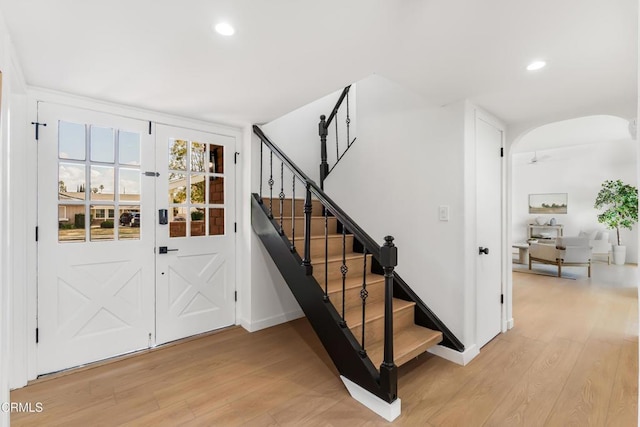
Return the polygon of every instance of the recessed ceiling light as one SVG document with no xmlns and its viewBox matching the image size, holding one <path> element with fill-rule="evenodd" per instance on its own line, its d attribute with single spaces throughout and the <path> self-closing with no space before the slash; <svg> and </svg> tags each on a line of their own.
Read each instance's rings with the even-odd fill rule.
<svg viewBox="0 0 640 427">
<path fill-rule="evenodd" d="M 229 23 L 223 22 L 221 23 L 216 24 L 214 28 L 216 32 L 224 36 L 230 36 L 234 34 L 235 30 Z"/>
<path fill-rule="evenodd" d="M 546 66 L 546 62 L 544 61 L 535 61 L 533 62 L 532 62 L 525 68 L 529 71 L 533 71 L 541 69 Z"/>
</svg>

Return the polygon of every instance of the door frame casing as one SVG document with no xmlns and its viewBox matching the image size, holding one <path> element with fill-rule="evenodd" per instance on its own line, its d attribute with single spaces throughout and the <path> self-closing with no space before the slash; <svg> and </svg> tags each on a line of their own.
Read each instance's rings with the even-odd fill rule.
<svg viewBox="0 0 640 427">
<path fill-rule="evenodd" d="M 24 188 L 28 206 L 25 230 L 20 230 L 28 241 L 28 258 L 26 262 L 27 283 L 12 283 L 11 293 L 27 291 L 23 304 L 13 305 L 14 319 L 24 319 L 24 322 L 13 322 L 11 329 L 14 340 L 22 345 L 13 351 L 27 356 L 23 358 L 10 357 L 10 370 L 17 373 L 11 385 L 12 389 L 25 386 L 28 382 L 37 378 L 37 348 L 35 340 L 35 332 L 37 325 L 37 245 L 33 237 L 37 223 L 37 166 L 37 148 L 33 126 L 29 123 L 37 121 L 37 103 L 41 101 L 152 122 L 152 132 L 155 132 L 155 124 L 163 124 L 206 132 L 236 137 L 236 150 L 241 151 L 244 144 L 245 133 L 241 127 L 213 123 L 180 117 L 138 108 L 129 107 L 116 104 L 39 88 L 27 88 L 27 121 L 24 125 L 26 138 L 24 142 L 27 148 L 24 164 L 14 164 L 14 168 L 27 168 L 28 179 Z M 242 227 L 238 227 L 236 238 L 236 288 L 241 289 L 240 279 L 246 280 L 247 275 L 242 276 L 239 266 L 245 264 L 240 257 L 248 256 L 245 252 L 237 249 L 241 246 L 237 241 L 243 239 Z M 244 208 L 238 205 L 241 200 L 240 192 L 243 187 L 241 170 L 242 162 L 235 167 L 236 221 L 241 219 Z M 241 317 L 237 311 L 242 293 L 240 292 L 236 308 L 236 325 Z"/>
</svg>

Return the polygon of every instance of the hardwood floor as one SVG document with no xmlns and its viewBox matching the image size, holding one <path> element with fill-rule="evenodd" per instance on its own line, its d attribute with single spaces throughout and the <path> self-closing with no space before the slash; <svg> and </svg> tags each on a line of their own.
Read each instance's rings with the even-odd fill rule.
<svg viewBox="0 0 640 427">
<path fill-rule="evenodd" d="M 624 278 L 616 286 L 607 283 L 599 287 L 596 275 L 588 282 L 514 273 L 514 329 L 491 340 L 468 366 L 462 367 L 428 354 L 413 360 L 400 368 L 399 393 L 402 400 L 402 415 L 392 424 L 412 426 L 537 426 L 637 426 L 638 382 L 638 300 L 635 282 Z M 12 413 L 12 426 L 166 425 L 205 426 L 373 426 L 390 424 L 350 398 L 325 352 L 304 318 L 252 334 L 240 328 L 234 328 L 184 343 L 53 379 L 40 381 L 11 393 L 12 402 L 43 402 L 43 413 Z"/>
</svg>

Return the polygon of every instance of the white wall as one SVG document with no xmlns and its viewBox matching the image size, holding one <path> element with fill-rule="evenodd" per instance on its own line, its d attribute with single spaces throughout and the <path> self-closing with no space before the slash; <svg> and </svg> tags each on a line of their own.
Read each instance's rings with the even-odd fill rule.
<svg viewBox="0 0 640 427">
<path fill-rule="evenodd" d="M 605 225 L 597 222 L 597 210 L 593 207 L 596 196 L 605 180 L 613 180 L 620 179 L 626 183 L 637 186 L 637 154 L 636 141 L 624 140 L 578 145 L 547 150 L 537 152 L 537 157 L 542 159 L 535 164 L 528 164 L 534 153 L 517 153 L 513 154 L 512 213 L 512 234 L 514 241 L 526 241 L 527 225 L 539 216 L 547 221 L 554 216 L 558 224 L 564 225 L 564 236 L 577 236 L 580 231 L 606 230 Z M 540 215 L 528 214 L 528 195 L 540 193 L 568 193 L 568 214 Z M 621 237 L 627 248 L 627 262 L 636 263 L 638 258 L 638 224 L 631 230 L 621 230 Z M 611 242 L 615 243 L 615 230 L 611 230 Z"/>
<path fill-rule="evenodd" d="M 251 314 L 243 319 L 243 326 L 250 331 L 254 331 L 279 324 L 303 316 L 301 309 L 264 246 L 256 234 L 251 229 L 249 244 L 251 272 Z M 252 192 L 257 194 L 260 177 L 260 140 L 254 135 L 251 141 L 251 149 Z M 245 197 L 250 201 L 250 194 L 246 194 Z"/>
<path fill-rule="evenodd" d="M 27 150 L 24 141 L 26 110 L 23 78 L 3 18 L 0 14 L 0 70 L 3 76 L 2 83 L 2 98 L 0 124 L 1 145 L 0 150 L 0 403 L 10 402 L 9 388 L 16 380 L 11 357 L 27 356 L 20 352 L 21 337 L 16 337 L 14 326 L 23 326 L 21 313 L 15 306 L 25 298 L 29 278 L 27 252 L 34 243 L 25 239 L 24 231 L 29 217 L 33 215 L 29 210 L 29 196 L 25 194 L 28 174 L 26 164 Z M 0 426 L 9 426 L 10 413 L 0 411 Z"/>
<path fill-rule="evenodd" d="M 374 75 L 357 83 L 358 141 L 326 181 L 326 192 L 378 242 L 382 243 L 385 235 L 392 234 L 399 249 L 398 272 L 427 304 L 465 344 L 473 343 L 475 339 L 472 322 L 465 326 L 466 308 L 469 290 L 465 288 L 465 246 L 465 102 L 435 108 L 419 97 L 383 77 Z M 438 221 L 438 205 L 449 205 L 451 219 L 447 222 Z"/>
</svg>

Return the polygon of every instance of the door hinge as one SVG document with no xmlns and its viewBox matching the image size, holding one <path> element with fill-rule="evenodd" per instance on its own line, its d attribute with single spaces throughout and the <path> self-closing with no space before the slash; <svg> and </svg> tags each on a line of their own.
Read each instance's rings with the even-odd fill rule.
<svg viewBox="0 0 640 427">
<path fill-rule="evenodd" d="M 46 123 L 32 122 L 30 123 L 33 125 L 35 125 L 35 139 L 38 140 L 39 140 L 39 127 L 42 126 L 46 127 L 47 125 Z"/>
<path fill-rule="evenodd" d="M 500 303 L 503 304 L 504 304 L 504 294 L 501 294 L 500 299 Z"/>
<path fill-rule="evenodd" d="M 504 149 L 502 146 L 500 149 L 500 157 L 504 157 Z"/>
<path fill-rule="evenodd" d="M 148 123 L 148 132 L 150 136 L 152 133 L 152 123 L 150 120 Z"/>
<path fill-rule="evenodd" d="M 234 232 L 237 233 L 237 222 L 234 222 Z"/>
<path fill-rule="evenodd" d="M 39 328 L 36 328 L 35 332 L 36 342 L 37 343 L 39 343 Z"/>
<path fill-rule="evenodd" d="M 35 228 L 35 241 L 37 242 L 39 239 L 39 230 L 37 225 Z"/>
<path fill-rule="evenodd" d="M 237 301 L 237 291 L 234 291 L 234 301 L 238 302 Z"/>
<path fill-rule="evenodd" d="M 240 154 L 239 152 L 235 152 L 234 155 L 234 164 L 237 164 L 237 158 Z"/>
</svg>

